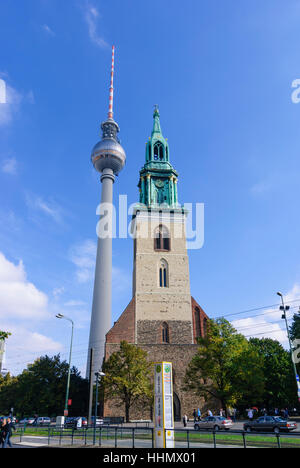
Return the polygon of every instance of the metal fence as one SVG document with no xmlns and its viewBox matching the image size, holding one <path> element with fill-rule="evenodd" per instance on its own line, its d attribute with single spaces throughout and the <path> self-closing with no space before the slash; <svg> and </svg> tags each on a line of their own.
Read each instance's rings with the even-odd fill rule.
<svg viewBox="0 0 300 468">
<path fill-rule="evenodd" d="M 37 435 L 49 446 L 87 446 L 117 448 L 155 448 L 154 433 L 154 429 L 147 427 L 103 426 L 95 428 L 68 429 L 64 428 L 56 428 L 52 426 L 46 428 L 39 428 L 38 432 L 34 432 L 30 429 L 23 428 L 19 428 L 17 435 L 22 443 L 23 437 L 34 439 Z M 183 448 L 187 449 L 198 448 L 238 447 L 245 448 L 259 447 L 264 448 L 300 448 L 300 433 L 250 433 L 243 431 L 196 431 L 193 429 L 174 429 L 175 448 Z"/>
</svg>

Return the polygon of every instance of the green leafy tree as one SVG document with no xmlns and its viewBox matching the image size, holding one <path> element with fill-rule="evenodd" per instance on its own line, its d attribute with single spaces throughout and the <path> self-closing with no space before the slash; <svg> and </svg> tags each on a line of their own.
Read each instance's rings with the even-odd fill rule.
<svg viewBox="0 0 300 468">
<path fill-rule="evenodd" d="M 271 409 L 276 407 L 281 408 L 293 405 L 293 406 L 297 405 L 297 389 L 290 354 L 278 341 L 267 338 L 259 339 L 253 337 L 250 341 L 251 345 L 255 348 L 263 360 L 263 370 L 265 385 L 263 400 L 265 407 Z"/>
<path fill-rule="evenodd" d="M 292 342 L 293 349 L 296 350 L 297 348 L 298 354 L 296 351 L 296 360 L 295 360 L 298 373 L 299 375 L 300 371 L 300 362 L 296 362 L 299 360 L 300 354 L 300 348 L 298 342 L 296 342 L 296 340 L 300 340 L 300 308 L 298 312 L 299 313 L 294 314 L 292 324 L 290 328 L 290 334 Z"/>
<path fill-rule="evenodd" d="M 138 403 L 145 406 L 150 406 L 153 398 L 150 378 L 151 368 L 151 364 L 147 360 L 147 353 L 143 350 L 134 345 L 130 344 L 125 341 L 121 341 L 119 351 L 113 353 L 105 363 L 103 368 L 105 375 L 103 382 L 105 396 L 109 398 L 116 398 L 119 406 L 124 405 L 125 407 L 126 422 L 130 422 L 130 410 L 133 404 Z"/>
<path fill-rule="evenodd" d="M 292 340 L 300 339 L 300 311 L 299 309 L 298 313 L 294 314 L 292 324 L 290 328 L 290 335 Z"/>
<path fill-rule="evenodd" d="M 7 339 L 10 335 L 11 337 L 11 333 L 2 331 L 0 331 L 0 340 L 4 340 Z"/>
<path fill-rule="evenodd" d="M 228 407 L 238 406 L 241 402 L 247 401 L 250 404 L 258 403 L 263 392 L 264 384 L 262 369 L 262 361 L 258 354 L 244 336 L 238 333 L 228 321 L 223 318 L 222 319 L 212 320 L 209 323 L 206 337 L 198 340 L 199 347 L 197 353 L 193 358 L 188 367 L 185 378 L 185 389 L 194 391 L 197 395 L 205 398 L 205 400 L 217 400 L 226 412 Z"/>
<path fill-rule="evenodd" d="M 50 416 L 55 416 L 63 413 L 68 369 L 68 362 L 60 360 L 60 354 L 53 357 L 45 356 L 40 358 L 30 365 L 18 376 L 13 378 L 9 378 L 0 382 L 1 387 L 0 398 L 0 412 L 5 414 L 12 406 L 15 410 L 15 413 L 21 416 L 29 416 L 35 414 Z M 88 382 L 81 378 L 77 369 L 74 366 L 71 370 L 70 396 L 73 402 L 70 414 L 76 410 L 75 416 L 87 414 Z"/>
</svg>

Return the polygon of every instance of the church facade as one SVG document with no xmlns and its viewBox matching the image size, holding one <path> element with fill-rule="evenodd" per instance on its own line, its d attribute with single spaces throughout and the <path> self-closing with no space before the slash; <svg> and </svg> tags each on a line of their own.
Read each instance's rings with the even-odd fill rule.
<svg viewBox="0 0 300 468">
<path fill-rule="evenodd" d="M 189 262 L 186 244 L 186 211 L 178 202 L 177 183 L 178 175 L 169 160 L 169 146 L 161 131 L 159 110 L 155 108 L 153 130 L 146 147 L 146 161 L 140 173 L 139 187 L 140 191 L 140 201 L 135 208 L 132 223 L 134 234 L 133 285 L 132 300 L 118 320 L 106 335 L 105 352 L 105 359 L 119 349 L 119 345 L 122 340 L 135 344 L 146 351 L 150 362 L 168 361 L 173 363 L 174 412 L 175 420 L 180 420 L 185 413 L 192 418 L 193 408 L 204 407 L 204 402 L 194 394 L 183 390 L 183 386 L 186 369 L 197 350 L 197 338 L 206 334 L 208 317 L 197 302 L 191 295 L 190 288 Z M 104 404 L 104 416 L 122 416 L 123 409 L 114 405 L 113 400 Z M 133 408 L 130 419 L 150 419 L 152 415 L 150 410 Z"/>
</svg>

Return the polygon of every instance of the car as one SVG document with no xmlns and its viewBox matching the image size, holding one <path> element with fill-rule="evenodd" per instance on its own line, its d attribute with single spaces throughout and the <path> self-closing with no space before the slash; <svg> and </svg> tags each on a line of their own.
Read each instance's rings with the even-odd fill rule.
<svg viewBox="0 0 300 468">
<path fill-rule="evenodd" d="M 37 418 L 36 418 L 33 424 L 33 425 L 40 426 L 49 426 L 51 422 L 51 419 L 48 417 L 39 417 Z"/>
<path fill-rule="evenodd" d="M 96 421 L 96 427 L 99 427 L 103 425 L 104 423 L 103 419 L 97 418 Z M 94 427 L 94 422 L 95 418 L 93 415 L 91 418 L 91 427 Z"/>
<path fill-rule="evenodd" d="M 23 418 L 23 419 L 19 421 L 19 425 L 20 424 L 32 425 L 34 423 L 35 419 L 36 418 L 31 417 L 33 418 Z"/>
<path fill-rule="evenodd" d="M 203 430 L 212 430 L 216 431 L 223 430 L 227 430 L 227 431 L 231 428 L 233 424 L 231 419 L 227 419 L 227 418 L 219 416 L 209 416 L 204 419 L 195 422 L 194 425 L 194 429 L 198 431 Z"/>
<path fill-rule="evenodd" d="M 87 425 L 87 419 L 83 417 L 67 417 L 65 421 L 65 427 L 68 428 L 80 429 L 82 427 Z"/>
<path fill-rule="evenodd" d="M 244 424 L 244 430 L 247 432 L 257 431 L 278 433 L 283 432 L 289 432 L 293 430 L 297 429 L 297 423 L 294 421 L 289 421 L 278 416 L 263 416 L 253 421 L 249 421 Z"/>
</svg>

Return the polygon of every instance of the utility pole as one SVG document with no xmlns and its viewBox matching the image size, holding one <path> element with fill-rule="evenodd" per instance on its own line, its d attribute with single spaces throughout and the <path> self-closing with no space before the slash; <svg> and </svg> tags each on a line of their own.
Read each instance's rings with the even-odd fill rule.
<svg viewBox="0 0 300 468">
<path fill-rule="evenodd" d="M 99 381 L 101 377 L 105 376 L 105 374 L 104 373 L 99 371 L 95 373 L 96 383 L 96 388 L 95 403 L 94 422 L 94 430 L 93 441 L 93 445 L 95 445 L 96 435 L 96 426 L 98 411 L 98 391 Z"/>
<path fill-rule="evenodd" d="M 71 364 L 72 352 L 73 338 L 74 328 L 74 324 L 73 320 L 68 317 L 63 315 L 64 314 L 58 314 L 57 313 L 56 318 L 61 319 L 65 319 L 71 322 L 72 327 L 71 336 L 70 350 L 69 355 L 69 359 L 68 374 L 67 379 L 66 394 L 65 401 L 64 416 L 68 416 L 68 411 L 69 391 L 70 384 Z"/>
<path fill-rule="evenodd" d="M 281 292 L 277 292 L 277 296 L 281 297 L 282 306 L 280 306 L 280 310 L 283 311 L 282 319 L 286 320 L 285 321 L 287 332 L 288 339 L 289 343 L 290 353 L 293 366 L 294 373 L 295 375 L 296 383 L 298 391 L 298 399 L 300 402 L 300 387 L 299 376 L 297 373 L 297 371 L 293 356 L 293 350 L 291 342 L 290 334 L 287 319 L 286 312 L 289 311 L 290 307 L 285 305 L 283 297 L 283 295 Z"/>
<path fill-rule="evenodd" d="M 94 354 L 94 350 L 92 347 L 90 350 L 89 370 L 89 400 L 88 419 L 88 428 L 91 424 L 92 413 L 93 393 L 93 381 L 92 374 L 93 364 Z"/>
</svg>

